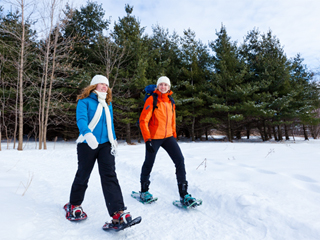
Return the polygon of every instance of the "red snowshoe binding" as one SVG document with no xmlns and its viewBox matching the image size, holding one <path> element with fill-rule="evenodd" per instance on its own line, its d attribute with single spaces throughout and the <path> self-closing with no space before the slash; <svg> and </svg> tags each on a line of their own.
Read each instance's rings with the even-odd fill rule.
<svg viewBox="0 0 320 240">
<path fill-rule="evenodd" d="M 85 220 L 87 218 L 87 214 L 85 213 L 80 205 L 76 206 L 69 203 L 68 203 L 64 205 L 64 208 L 66 212 L 66 219 L 70 220 L 71 221 L 78 221 Z"/>
</svg>

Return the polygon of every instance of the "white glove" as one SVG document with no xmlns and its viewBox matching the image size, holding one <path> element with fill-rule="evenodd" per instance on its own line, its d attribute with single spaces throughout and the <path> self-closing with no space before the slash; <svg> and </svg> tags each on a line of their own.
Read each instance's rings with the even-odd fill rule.
<svg viewBox="0 0 320 240">
<path fill-rule="evenodd" d="M 98 143 L 96 138 L 92 133 L 88 133 L 84 135 L 86 141 L 90 148 L 94 150 L 95 149 L 97 148 L 99 143 Z"/>
<path fill-rule="evenodd" d="M 116 149 L 118 147 L 118 143 L 116 139 L 114 141 Z"/>
</svg>

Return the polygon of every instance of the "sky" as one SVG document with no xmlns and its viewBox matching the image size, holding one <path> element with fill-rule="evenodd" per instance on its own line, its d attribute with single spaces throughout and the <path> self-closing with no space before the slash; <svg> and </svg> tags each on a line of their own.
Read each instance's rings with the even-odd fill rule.
<svg viewBox="0 0 320 240">
<path fill-rule="evenodd" d="M 145 27 L 145 33 L 151 35 L 152 33 L 152 26 L 158 25 L 164 29 L 168 29 L 171 35 L 175 30 L 179 36 L 183 36 L 183 31 L 189 28 L 196 33 L 196 38 L 206 44 L 216 39 L 216 32 L 220 30 L 223 24 L 226 28 L 227 32 L 232 41 L 237 41 L 240 45 L 248 32 L 254 29 L 258 29 L 262 33 L 267 33 L 270 29 L 273 35 L 279 39 L 285 53 L 289 59 L 294 57 L 299 53 L 304 60 L 304 63 L 308 69 L 316 72 L 320 72 L 320 16 L 319 12 L 320 6 L 320 0 L 206 0 L 186 0 L 182 1 L 168 0 L 96 0 L 97 4 L 102 4 L 105 14 L 106 19 L 110 18 L 113 23 L 126 15 L 125 10 L 125 3 L 133 7 L 133 15 L 137 17 L 141 24 L 141 27 Z M 87 0 L 69 0 L 71 6 L 78 7 L 86 5 Z M 8 0 L 0 0 L 0 5 Z M 33 2 L 33 0 L 27 0 L 27 2 Z M 67 2 L 68 0 L 62 0 L 60 1 Z M 113 24 L 109 27 L 113 28 Z"/>
<path fill-rule="evenodd" d="M 134 141 L 135 145 L 127 145 L 122 139 L 119 143 L 118 155 L 116 159 L 116 170 L 123 196 L 124 202 L 133 217 L 142 216 L 141 223 L 118 233 L 106 232 L 101 229 L 104 223 L 112 221 L 104 203 L 97 163 L 92 172 L 82 206 L 88 216 L 86 220 L 78 223 L 70 222 L 65 218 L 64 204 L 68 202 L 71 187 L 77 168 L 77 158 L 76 143 L 72 141 L 47 142 L 48 150 L 37 150 L 37 143 L 30 140 L 25 142 L 23 151 L 13 150 L 13 143 L 2 142 L 2 149 L 0 153 L 0 204 L 1 208 L 0 229 L 1 240 L 99 240 L 103 239 L 128 240 L 184 240 L 205 239 L 228 240 L 320 240 L 320 160 L 320 140 L 297 138 L 281 142 L 269 141 L 264 143 L 258 138 L 236 140 L 232 143 L 217 140 L 222 136 L 214 136 L 215 141 L 203 141 L 191 142 L 187 139 L 181 139 L 178 143 L 184 156 L 188 183 L 188 192 L 194 197 L 203 201 L 202 205 L 195 209 L 185 210 L 171 204 L 179 198 L 174 165 L 165 151 L 161 148 L 157 155 L 150 179 L 150 192 L 159 199 L 151 205 L 144 205 L 130 196 L 133 191 L 140 191 L 140 174 L 145 152 L 145 144 Z"/>
<path fill-rule="evenodd" d="M 320 13 L 319 15 L 320 4 L 320 0 L 212 0 L 186 0 L 182 1 L 168 0 L 151 0 L 147 1 L 143 0 L 96 0 L 98 4 L 102 4 L 106 18 L 111 17 L 112 22 L 116 21 L 126 15 L 125 10 L 125 3 L 133 7 L 133 13 L 140 21 L 142 27 L 146 27 L 145 33 L 152 34 L 152 26 L 158 25 L 163 28 L 168 29 L 170 33 L 177 32 L 179 36 L 182 36 L 184 30 L 190 29 L 196 33 L 196 37 L 205 44 L 216 40 L 216 31 L 220 30 L 222 23 L 226 28 L 227 32 L 232 41 L 237 41 L 240 45 L 247 33 L 255 28 L 262 33 L 266 33 L 270 30 L 280 41 L 288 58 L 294 58 L 299 52 L 309 70 L 316 70 L 320 71 Z M 75 6 L 85 5 L 86 1 L 80 0 Z"/>
</svg>

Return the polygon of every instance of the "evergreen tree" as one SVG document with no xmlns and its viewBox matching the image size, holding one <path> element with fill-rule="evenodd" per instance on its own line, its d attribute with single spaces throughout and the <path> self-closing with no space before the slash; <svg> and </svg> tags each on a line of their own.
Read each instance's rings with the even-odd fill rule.
<svg viewBox="0 0 320 240">
<path fill-rule="evenodd" d="M 142 36 L 145 28 L 140 27 L 140 23 L 135 16 L 132 16 L 133 8 L 129 5 L 125 5 L 126 16 L 119 20 L 114 26 L 113 36 L 117 45 L 121 48 L 125 48 L 129 56 L 126 61 L 122 64 L 121 70 L 119 73 L 119 80 L 115 85 L 113 91 L 115 98 L 114 102 L 115 106 L 115 123 L 120 132 L 120 136 L 125 136 L 127 142 L 131 144 L 131 131 L 133 125 L 138 134 L 139 129 L 136 127 L 140 112 L 139 104 L 141 104 L 141 96 L 140 94 L 147 84 L 146 71 L 148 65 L 147 61 L 148 57 L 147 46 L 147 37 Z M 116 123 L 122 123 L 125 127 L 122 125 Z"/>
<path fill-rule="evenodd" d="M 240 59 L 237 47 L 235 42 L 231 42 L 230 38 L 227 34 L 226 28 L 222 26 L 219 32 L 215 33 L 218 37 L 215 41 L 210 43 L 210 46 L 214 53 L 213 59 L 214 73 L 212 81 L 209 83 L 212 90 L 211 100 L 213 111 L 217 113 L 216 117 L 219 121 L 220 125 L 227 136 L 229 141 L 232 141 L 234 133 L 237 129 L 236 122 L 244 119 L 242 110 L 245 103 L 243 101 L 248 94 L 247 90 L 251 90 L 249 85 L 243 85 L 244 81 L 244 76 L 246 73 L 246 69 L 244 64 Z"/>
<path fill-rule="evenodd" d="M 178 80 L 179 74 L 182 67 L 181 60 L 180 55 L 181 57 L 180 42 L 180 38 L 175 32 L 170 36 L 168 29 L 164 29 L 157 25 L 153 27 L 153 33 L 148 42 L 148 66 L 146 74 L 150 80 L 151 78 L 153 83 L 156 80 L 161 76 L 168 76 L 172 83 L 173 87 L 174 87 Z"/>
<path fill-rule="evenodd" d="M 256 125 L 260 131 L 263 140 L 267 140 L 271 137 L 268 132 L 271 127 L 273 130 L 276 125 L 278 129 L 277 134 L 274 130 L 275 140 L 282 138 L 281 124 L 283 124 L 283 120 L 285 113 L 286 106 L 294 99 L 289 90 L 290 84 L 289 82 L 290 78 L 287 60 L 280 42 L 270 31 L 266 34 L 262 34 L 257 30 L 254 29 L 247 34 L 245 41 L 241 48 L 241 55 L 244 58 L 249 69 L 249 74 L 246 75 L 246 82 L 252 83 L 252 86 L 259 89 L 252 94 L 252 100 L 249 104 L 251 110 L 251 114 L 255 119 Z"/>
<path fill-rule="evenodd" d="M 90 64 L 96 62 L 96 59 L 92 53 L 92 49 L 95 45 L 99 36 L 103 33 L 103 30 L 107 30 L 111 21 L 103 19 L 105 14 L 101 4 L 99 5 L 95 2 L 87 1 L 86 5 L 80 7 L 80 10 L 76 9 L 72 9 L 69 5 L 66 5 L 66 9 L 65 14 L 67 19 L 67 23 L 64 29 L 64 37 L 68 38 L 72 37 L 76 43 L 74 47 L 74 53 L 78 54 L 77 61 L 73 64 L 76 64 L 82 67 L 86 67 L 89 72 L 90 70 Z M 94 76 L 94 73 L 90 74 Z"/>
<path fill-rule="evenodd" d="M 178 99 L 177 102 L 178 109 L 177 113 L 178 117 L 177 120 L 182 121 L 184 130 L 187 136 L 190 134 L 193 142 L 196 137 L 200 137 L 203 131 L 200 126 L 199 122 L 206 110 L 204 108 L 205 102 L 201 95 L 205 89 L 204 87 L 206 80 L 206 76 L 207 67 L 202 60 L 206 58 L 208 59 L 209 54 L 205 45 L 203 45 L 201 41 L 197 41 L 195 33 L 189 29 L 184 31 L 184 35 L 181 39 L 181 53 L 180 57 L 182 62 L 181 72 L 179 77 L 179 81 L 176 85 Z M 198 124 L 199 128 L 195 128 Z"/>
<path fill-rule="evenodd" d="M 294 100 L 289 105 L 287 111 L 287 117 L 289 121 L 303 126 L 304 134 L 306 141 L 308 137 L 305 126 L 308 125 L 314 126 L 320 123 L 317 114 L 317 110 L 319 107 L 320 100 L 319 95 L 319 88 L 317 83 L 312 81 L 312 74 L 308 71 L 307 67 L 303 63 L 303 58 L 301 58 L 300 54 L 297 54 L 291 62 L 290 67 L 290 71 L 291 79 L 290 77 L 291 94 L 294 95 Z"/>
</svg>

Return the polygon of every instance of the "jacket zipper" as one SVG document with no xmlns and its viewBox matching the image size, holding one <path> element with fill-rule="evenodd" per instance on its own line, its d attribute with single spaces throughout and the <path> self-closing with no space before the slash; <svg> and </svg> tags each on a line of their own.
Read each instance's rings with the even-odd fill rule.
<svg viewBox="0 0 320 240">
<path fill-rule="evenodd" d="M 165 134 L 165 138 L 167 134 L 168 117 L 168 109 L 167 104 L 168 103 L 164 102 L 166 107 L 166 121 Z"/>
</svg>

